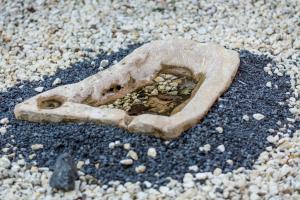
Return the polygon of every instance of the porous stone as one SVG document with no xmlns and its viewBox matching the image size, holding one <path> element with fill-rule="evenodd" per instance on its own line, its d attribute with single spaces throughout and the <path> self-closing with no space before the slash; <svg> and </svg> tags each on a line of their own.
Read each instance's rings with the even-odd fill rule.
<svg viewBox="0 0 300 200">
<path fill-rule="evenodd" d="M 15 115 L 17 119 L 26 120 L 37 122 L 46 121 L 50 122 L 73 121 L 90 121 L 98 123 L 116 125 L 127 129 L 132 132 L 138 132 L 150 134 L 165 139 L 169 139 L 177 137 L 184 131 L 199 122 L 218 98 L 230 85 L 237 71 L 239 64 L 239 57 L 238 53 L 215 44 L 204 44 L 193 41 L 180 39 L 175 40 L 158 41 L 154 41 L 144 45 L 133 52 L 118 63 L 106 70 L 100 72 L 77 83 L 58 87 L 35 96 L 23 102 L 15 107 Z M 151 105 L 160 105 L 159 110 L 168 111 L 171 105 L 175 108 L 166 116 L 161 114 L 156 114 L 158 110 L 153 110 L 154 113 L 145 113 L 134 115 L 130 113 L 132 109 L 130 101 L 127 97 L 127 104 L 122 106 L 124 110 L 116 108 L 112 105 L 106 106 L 107 103 L 124 97 L 126 101 L 126 94 L 131 93 L 140 88 L 153 83 L 153 77 L 162 72 L 167 72 L 164 76 L 155 81 L 159 82 L 158 92 L 166 93 L 172 90 L 176 91 L 175 84 L 168 86 L 174 75 L 188 77 L 196 82 L 187 82 L 184 86 L 184 90 L 180 91 L 180 97 L 190 95 L 190 97 L 175 107 L 170 102 L 172 98 L 166 95 L 159 98 L 154 97 L 148 100 Z M 134 113 L 144 108 L 142 104 L 136 104 Z"/>
</svg>

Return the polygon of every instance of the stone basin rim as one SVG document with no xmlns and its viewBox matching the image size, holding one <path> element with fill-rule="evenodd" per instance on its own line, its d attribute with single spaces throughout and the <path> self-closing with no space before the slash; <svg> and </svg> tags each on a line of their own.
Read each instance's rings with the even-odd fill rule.
<svg viewBox="0 0 300 200">
<path fill-rule="evenodd" d="M 179 40 L 156 41 L 150 42 L 135 50 L 115 65 L 108 69 L 91 76 L 77 83 L 61 86 L 37 95 L 17 105 L 14 111 L 17 119 L 39 122 L 62 122 L 67 121 L 90 122 L 115 125 L 126 129 L 132 132 L 137 132 L 146 133 L 164 139 L 170 139 L 178 137 L 182 132 L 196 124 L 203 118 L 210 108 L 218 98 L 230 85 L 238 69 L 239 63 L 239 54 L 235 51 L 226 49 L 216 44 L 205 44 L 183 39 Z M 143 114 L 135 116 L 129 116 L 125 111 L 118 109 L 111 109 L 97 108 L 80 103 L 88 95 L 93 95 L 96 99 L 101 97 L 96 95 L 102 90 L 94 87 L 95 85 L 108 86 L 107 81 L 110 80 L 110 85 L 115 82 L 122 83 L 122 74 L 123 76 L 123 85 L 129 78 L 125 76 L 129 74 L 137 80 L 146 80 L 141 74 L 147 74 L 147 79 L 160 69 L 162 63 L 167 65 L 180 66 L 186 66 L 196 75 L 202 72 L 207 76 L 202 85 L 195 94 L 181 111 L 170 116 L 164 116 L 153 114 Z M 38 98 L 48 98 L 60 94 L 65 94 L 59 98 L 63 101 L 59 107 L 55 109 L 40 109 L 38 105 Z M 75 105 L 77 109 L 77 113 L 72 109 Z M 197 100 L 201 102 L 202 106 L 197 105 Z M 70 92 L 70 88 L 76 91 Z M 84 90 L 83 86 L 88 86 Z M 93 82 L 94 85 L 88 84 Z"/>
</svg>

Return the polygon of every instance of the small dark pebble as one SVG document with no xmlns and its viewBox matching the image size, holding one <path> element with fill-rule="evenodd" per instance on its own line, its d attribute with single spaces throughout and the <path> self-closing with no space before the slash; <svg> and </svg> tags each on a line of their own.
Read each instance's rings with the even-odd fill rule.
<svg viewBox="0 0 300 200">
<path fill-rule="evenodd" d="M 75 181 L 78 177 L 78 176 L 74 160 L 73 159 L 70 154 L 66 153 L 64 153 L 59 156 L 56 161 L 53 174 L 52 175 L 49 183 L 51 187 L 57 189 L 65 191 L 69 191 L 74 190 L 75 186 Z"/>
</svg>

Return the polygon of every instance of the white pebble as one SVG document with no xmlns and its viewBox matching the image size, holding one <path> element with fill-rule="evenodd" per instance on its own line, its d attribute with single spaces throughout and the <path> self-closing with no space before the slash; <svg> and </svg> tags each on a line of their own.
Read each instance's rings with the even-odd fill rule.
<svg viewBox="0 0 300 200">
<path fill-rule="evenodd" d="M 226 159 L 226 163 L 230 165 L 233 165 L 233 160 L 228 159 L 227 161 Z"/>
<path fill-rule="evenodd" d="M 76 164 L 77 169 L 81 169 L 83 167 L 84 163 L 84 161 L 78 161 L 77 166 Z"/>
<path fill-rule="evenodd" d="M 146 169 L 147 168 L 143 165 L 140 165 L 136 167 L 135 170 L 137 173 L 144 173 Z"/>
<path fill-rule="evenodd" d="M 112 149 L 115 147 L 115 143 L 114 142 L 110 142 L 109 144 L 109 148 Z"/>
<path fill-rule="evenodd" d="M 279 136 L 277 135 L 273 136 L 271 135 L 267 137 L 267 141 L 274 144 L 279 140 Z"/>
<path fill-rule="evenodd" d="M 127 156 L 133 159 L 134 160 L 138 160 L 138 155 L 135 151 L 131 150 L 127 153 Z"/>
<path fill-rule="evenodd" d="M 211 149 L 211 145 L 210 144 L 206 144 L 202 147 L 199 147 L 199 150 L 202 151 L 206 152 L 206 153 L 210 151 Z"/>
<path fill-rule="evenodd" d="M 148 149 L 147 154 L 149 157 L 155 158 L 157 155 L 156 149 L 152 147 Z"/>
<path fill-rule="evenodd" d="M 274 31 L 273 27 L 269 27 L 266 29 L 266 33 L 269 35 L 273 34 L 274 32 Z"/>
<path fill-rule="evenodd" d="M 195 176 L 196 179 L 199 180 L 204 180 L 208 178 L 208 177 L 207 173 L 197 173 Z"/>
<path fill-rule="evenodd" d="M 294 41 L 293 46 L 295 49 L 300 49 L 300 39 L 298 38 Z"/>
<path fill-rule="evenodd" d="M 11 164 L 10 160 L 6 157 L 1 157 L 0 160 L 0 167 L 5 169 L 9 168 Z"/>
<path fill-rule="evenodd" d="M 0 124 L 4 124 L 2 125 L 6 124 L 5 125 L 9 123 L 9 122 L 8 118 L 4 118 L 0 120 Z"/>
<path fill-rule="evenodd" d="M 223 133 L 223 128 L 221 127 L 217 127 L 215 130 L 219 133 Z"/>
<path fill-rule="evenodd" d="M 121 146 L 121 142 L 118 140 L 114 142 L 115 146 L 115 147 L 120 146 Z"/>
<path fill-rule="evenodd" d="M 259 113 L 255 113 L 257 114 L 253 114 L 253 118 L 259 121 L 260 120 L 264 119 L 265 117 L 265 116 Z"/>
<path fill-rule="evenodd" d="M 214 175 L 218 176 L 222 173 L 222 169 L 218 168 L 216 168 L 213 173 Z"/>
<path fill-rule="evenodd" d="M 52 86 L 55 86 L 61 84 L 62 82 L 60 78 L 57 78 L 53 81 Z"/>
<path fill-rule="evenodd" d="M 222 145 L 220 145 L 216 148 L 221 152 L 224 152 L 225 151 L 225 147 L 222 143 Z"/>
<path fill-rule="evenodd" d="M 189 169 L 191 171 L 197 172 L 199 169 L 197 165 L 192 165 L 194 166 L 190 166 Z"/>
<path fill-rule="evenodd" d="M 34 89 L 35 91 L 40 93 L 41 92 L 44 90 L 44 87 L 38 87 Z"/>
<path fill-rule="evenodd" d="M 123 147 L 125 150 L 129 150 L 131 148 L 131 144 L 129 143 L 125 143 L 123 146 Z"/>
<path fill-rule="evenodd" d="M 32 146 L 31 144 L 31 149 L 35 151 L 36 150 L 42 149 L 44 147 L 43 144 L 33 144 Z"/>
<path fill-rule="evenodd" d="M 100 63 L 100 68 L 102 69 L 108 66 L 109 62 L 108 60 L 102 60 Z"/>
<path fill-rule="evenodd" d="M 0 127 L 0 134 L 3 135 L 7 133 L 7 131 L 6 127 Z"/>
<path fill-rule="evenodd" d="M 149 188 L 153 185 L 148 181 L 145 181 L 143 182 L 146 187 Z"/>
<path fill-rule="evenodd" d="M 246 121 L 250 121 L 248 120 L 250 119 L 248 115 L 243 115 L 242 119 Z"/>
<path fill-rule="evenodd" d="M 131 159 L 124 159 L 120 161 L 120 164 L 124 165 L 128 165 L 126 166 L 131 165 L 133 164 L 133 160 Z"/>
<path fill-rule="evenodd" d="M 271 82 L 267 82 L 266 85 L 267 87 L 271 88 L 272 87 L 272 83 Z"/>
</svg>

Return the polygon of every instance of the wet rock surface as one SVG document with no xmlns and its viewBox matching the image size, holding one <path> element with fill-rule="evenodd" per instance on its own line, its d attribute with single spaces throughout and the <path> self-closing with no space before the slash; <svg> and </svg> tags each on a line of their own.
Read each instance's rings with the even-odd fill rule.
<svg viewBox="0 0 300 200">
<path fill-rule="evenodd" d="M 66 153 L 64 153 L 57 158 L 54 168 L 54 171 L 50 179 L 49 183 L 51 187 L 61 190 L 66 191 L 70 191 L 74 189 L 75 187 L 75 181 L 78 177 L 77 172 L 74 161 L 70 154 Z"/>
<path fill-rule="evenodd" d="M 36 160 L 39 166 L 53 166 L 58 155 L 64 152 L 71 152 L 76 161 L 90 159 L 89 164 L 83 166 L 82 172 L 96 176 L 104 184 L 112 180 L 129 181 L 149 181 L 155 183 L 154 185 L 160 185 L 168 181 L 165 177 L 170 177 L 181 180 L 190 166 L 197 165 L 200 172 L 207 171 L 214 171 L 217 167 L 227 172 L 242 166 L 250 168 L 261 152 L 270 144 L 266 138 L 273 134 L 267 130 L 275 127 L 280 128 L 286 124 L 285 120 L 290 114 L 286 105 L 279 106 L 278 101 L 284 102 L 289 91 L 288 77 L 266 76 L 263 68 L 272 60 L 264 56 L 260 56 L 244 51 L 240 51 L 241 65 L 235 80 L 230 88 L 212 108 L 203 121 L 186 132 L 180 137 L 167 143 L 159 139 L 147 136 L 131 134 L 121 129 L 109 126 L 103 126 L 92 124 L 61 123 L 57 124 L 35 123 L 18 121 L 14 118 L 13 109 L 16 103 L 20 102 L 20 98 L 25 99 L 38 93 L 33 89 L 42 85 L 47 90 L 51 88 L 54 80 L 59 77 L 64 83 L 72 83 L 77 82 L 97 72 L 98 69 L 91 67 L 91 60 L 75 64 L 69 69 L 59 71 L 55 76 L 45 78 L 45 82 L 35 82 L 29 83 L 25 82 L 23 88 L 14 87 L 4 93 L 0 93 L 0 118 L 9 117 L 10 127 L 5 135 L 1 136 L 0 145 L 3 149 L 8 144 L 18 147 L 15 153 L 24 155 L 26 160 L 30 163 L 31 145 L 36 144 L 43 144 L 43 150 L 36 152 Z M 124 159 L 129 152 L 120 145 L 112 149 L 108 148 L 109 143 L 119 140 L 123 144 L 130 144 L 131 148 L 139 153 L 139 159 L 129 167 L 121 168 L 120 160 Z M 109 56 L 100 56 L 94 61 L 98 66 L 102 60 L 107 59 L 111 63 L 115 60 L 119 60 L 133 50 L 136 46 Z M 146 153 L 150 147 L 156 149 L 157 154 L 155 158 L 149 158 Z M 146 166 L 147 170 L 143 173 L 137 174 L 134 168 L 141 165 Z M 266 117 L 259 121 L 251 117 L 255 113 L 262 113 Z M 210 144 L 210 151 L 200 151 L 199 147 Z M 276 84 L 278 89 L 266 87 L 268 81 Z M 223 134 L 216 132 L 215 127 L 223 127 Z M 225 148 L 225 152 L 220 152 L 217 147 L 223 144 Z M 243 120 L 243 115 L 249 115 L 249 121 Z M 229 158 L 233 162 L 226 162 Z"/>
</svg>

